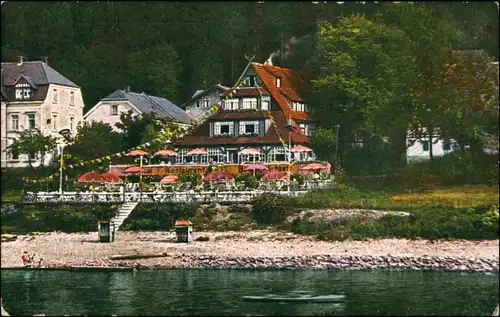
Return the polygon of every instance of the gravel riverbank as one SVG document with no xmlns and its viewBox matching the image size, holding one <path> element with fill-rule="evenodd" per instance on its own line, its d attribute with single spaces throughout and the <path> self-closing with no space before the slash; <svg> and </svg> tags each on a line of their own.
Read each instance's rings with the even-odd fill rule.
<svg viewBox="0 0 500 317">
<path fill-rule="evenodd" d="M 109 267 L 168 268 L 305 268 L 328 269 L 377 269 L 446 270 L 468 272 L 499 272 L 499 240 L 475 241 L 458 240 L 450 241 L 442 241 L 390 239 L 332 242 L 318 241 L 313 238 L 285 232 L 275 232 L 263 230 L 247 232 L 196 232 L 195 237 L 206 236 L 211 239 L 205 242 L 197 241 L 190 244 L 175 243 L 175 234 L 171 232 L 118 232 L 116 241 L 112 243 L 98 243 L 97 232 L 68 234 L 64 233 L 43 233 L 36 235 L 19 235 L 15 237 L 2 235 L 1 254 L 1 267 L 22 267 L 21 254 L 25 251 L 36 254 L 36 259 L 44 258 L 44 267 L 53 268 L 90 266 Z M 112 256 L 136 255 L 144 253 L 155 254 L 166 253 L 164 257 L 128 260 L 110 260 Z"/>
</svg>

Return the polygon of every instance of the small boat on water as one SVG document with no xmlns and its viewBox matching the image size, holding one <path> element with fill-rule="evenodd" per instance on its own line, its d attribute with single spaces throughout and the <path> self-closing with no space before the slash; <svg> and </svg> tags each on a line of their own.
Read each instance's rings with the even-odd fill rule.
<svg viewBox="0 0 500 317">
<path fill-rule="evenodd" d="M 283 296 L 272 294 L 262 296 L 243 296 L 242 298 L 247 301 L 277 302 L 275 301 L 282 302 L 337 302 L 345 297 L 344 295 L 322 295 L 314 296 L 310 295 L 288 296 Z"/>
</svg>

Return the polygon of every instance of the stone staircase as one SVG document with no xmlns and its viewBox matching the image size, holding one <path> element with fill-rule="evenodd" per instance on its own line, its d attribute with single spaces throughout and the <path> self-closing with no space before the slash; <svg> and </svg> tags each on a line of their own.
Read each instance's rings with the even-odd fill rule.
<svg viewBox="0 0 500 317">
<path fill-rule="evenodd" d="M 129 202 L 123 204 L 118 212 L 115 217 L 111 219 L 111 221 L 114 225 L 117 231 L 118 230 L 125 220 L 131 213 L 139 203 L 137 202 Z"/>
</svg>

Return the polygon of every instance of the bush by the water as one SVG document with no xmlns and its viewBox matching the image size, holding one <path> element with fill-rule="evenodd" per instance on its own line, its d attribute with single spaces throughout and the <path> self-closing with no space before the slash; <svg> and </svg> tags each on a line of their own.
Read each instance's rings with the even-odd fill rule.
<svg viewBox="0 0 500 317">
<path fill-rule="evenodd" d="M 377 220 L 372 220 L 357 218 L 349 218 L 332 221 L 318 221 L 296 220 L 292 223 L 291 229 L 293 233 L 314 235 L 323 240 L 335 240 L 373 238 L 380 237 L 422 238 L 435 239 L 447 238 L 460 239 L 499 239 L 499 221 L 498 204 L 487 207 L 465 208 L 460 209 L 426 208 L 415 210 L 411 218 L 397 215 L 387 215 Z"/>
<path fill-rule="evenodd" d="M 287 208 L 287 205 L 289 205 L 289 199 L 284 196 L 275 194 L 265 193 L 253 199 L 251 203 L 253 206 L 251 214 L 252 218 L 259 224 L 269 225 L 276 224 L 284 219 Z"/>
<path fill-rule="evenodd" d="M 52 231 L 73 232 L 89 232 L 97 230 L 97 220 L 104 219 L 109 219 L 113 217 L 118 209 L 119 205 L 97 204 L 93 205 L 49 204 L 41 205 L 43 204 L 30 205 L 24 204 L 15 207 L 21 212 L 6 214 L 2 214 L 2 233 L 50 232 Z"/>
</svg>

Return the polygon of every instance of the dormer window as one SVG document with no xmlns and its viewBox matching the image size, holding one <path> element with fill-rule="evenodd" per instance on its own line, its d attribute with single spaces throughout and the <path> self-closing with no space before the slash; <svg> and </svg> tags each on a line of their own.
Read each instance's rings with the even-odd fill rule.
<svg viewBox="0 0 500 317">
<path fill-rule="evenodd" d="M 209 106 L 210 101 L 209 98 L 205 98 L 204 101 L 204 107 L 206 108 L 210 107 Z"/>
<path fill-rule="evenodd" d="M 31 98 L 31 89 L 28 83 L 20 83 L 15 86 L 15 94 L 16 99 L 21 100 L 26 100 Z"/>
<path fill-rule="evenodd" d="M 196 103 L 196 108 L 200 108 L 200 100 L 197 100 Z"/>
<path fill-rule="evenodd" d="M 281 79 L 282 78 L 278 77 L 276 79 L 276 87 L 279 87 L 277 88 L 281 87 Z"/>
<path fill-rule="evenodd" d="M 299 111 L 303 112 L 306 111 L 305 104 L 300 102 L 292 102 L 292 109 L 295 111 Z"/>
</svg>

